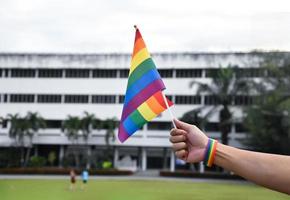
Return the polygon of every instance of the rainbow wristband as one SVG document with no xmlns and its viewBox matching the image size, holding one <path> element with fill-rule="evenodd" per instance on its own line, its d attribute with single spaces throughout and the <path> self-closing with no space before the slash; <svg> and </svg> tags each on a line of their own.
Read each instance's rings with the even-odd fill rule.
<svg viewBox="0 0 290 200">
<path fill-rule="evenodd" d="M 209 138 L 205 153 L 204 158 L 204 162 L 206 166 L 211 167 L 214 161 L 215 156 L 216 152 L 217 145 L 218 141 Z"/>
</svg>

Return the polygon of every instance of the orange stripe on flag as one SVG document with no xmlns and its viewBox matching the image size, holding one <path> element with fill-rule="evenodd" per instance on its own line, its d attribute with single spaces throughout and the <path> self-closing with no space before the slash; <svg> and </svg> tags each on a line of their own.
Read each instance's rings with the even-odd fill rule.
<svg viewBox="0 0 290 200">
<path fill-rule="evenodd" d="M 153 96 L 149 98 L 146 102 L 150 108 L 154 113 L 158 115 L 165 110 L 165 108 L 161 106 L 159 102 L 158 102 L 154 96 Z"/>
<path fill-rule="evenodd" d="M 133 52 L 132 57 L 133 58 L 141 49 L 146 48 L 146 46 L 143 39 L 141 38 L 139 38 L 135 43 Z"/>
<path fill-rule="evenodd" d="M 155 93 L 154 96 L 161 106 L 165 109 L 167 108 L 163 98 L 162 93 L 160 90 L 159 92 Z M 169 106 L 172 105 L 172 104 L 173 103 L 168 101 L 168 104 Z"/>
</svg>

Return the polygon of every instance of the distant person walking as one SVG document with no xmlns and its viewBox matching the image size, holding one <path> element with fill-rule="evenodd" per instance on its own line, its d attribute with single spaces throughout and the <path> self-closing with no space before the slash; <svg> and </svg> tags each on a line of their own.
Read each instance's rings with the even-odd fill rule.
<svg viewBox="0 0 290 200">
<path fill-rule="evenodd" d="M 88 171 L 85 169 L 82 171 L 82 181 L 83 183 L 81 189 L 84 190 L 86 185 L 88 181 L 89 175 Z"/>
<path fill-rule="evenodd" d="M 74 170 L 72 168 L 70 171 L 70 189 L 71 191 L 75 190 L 76 179 L 76 175 Z"/>
<path fill-rule="evenodd" d="M 185 123 L 175 119 L 174 121 L 177 127 L 177 128 L 171 130 L 171 135 L 170 140 L 173 144 L 173 149 L 177 157 L 189 163 L 194 163 L 202 161 L 209 167 L 214 164 L 224 168 L 260 185 L 283 193 L 290 194 L 290 156 L 285 156 L 242 150 L 218 143 L 217 141 L 209 138 L 199 129 L 195 126 Z"/>
</svg>

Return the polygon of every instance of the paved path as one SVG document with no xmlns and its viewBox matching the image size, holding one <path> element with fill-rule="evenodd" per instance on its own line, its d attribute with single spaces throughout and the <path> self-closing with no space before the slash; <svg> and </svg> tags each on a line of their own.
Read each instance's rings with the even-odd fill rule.
<svg viewBox="0 0 290 200">
<path fill-rule="evenodd" d="M 95 180 L 132 180 L 163 181 L 168 181 L 189 182 L 200 182 L 223 183 L 244 184 L 250 184 L 249 182 L 242 180 L 231 180 L 213 179 L 189 178 L 167 177 L 163 177 L 159 176 L 158 172 L 152 171 L 148 171 L 146 172 L 138 172 L 133 175 L 127 176 L 102 176 L 92 175 L 91 174 L 90 179 Z M 15 179 L 36 179 L 40 180 L 41 179 L 50 180 L 59 179 L 57 180 L 69 179 L 69 176 L 61 175 L 0 175 L 0 180 Z"/>
</svg>

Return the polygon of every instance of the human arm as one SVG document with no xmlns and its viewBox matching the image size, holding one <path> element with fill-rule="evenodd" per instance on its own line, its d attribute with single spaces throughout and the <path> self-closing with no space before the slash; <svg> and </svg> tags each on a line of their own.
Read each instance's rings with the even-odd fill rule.
<svg viewBox="0 0 290 200">
<path fill-rule="evenodd" d="M 243 150 L 218 143 L 214 161 L 213 163 L 235 173 L 255 183 L 271 189 L 290 194 L 290 156 L 286 156 L 262 153 Z M 208 138 L 204 133 L 195 126 L 190 125 L 177 120 L 175 120 L 178 129 L 172 129 L 170 140 L 173 144 L 173 148 L 177 157 L 191 163 L 203 161 Z"/>
</svg>

